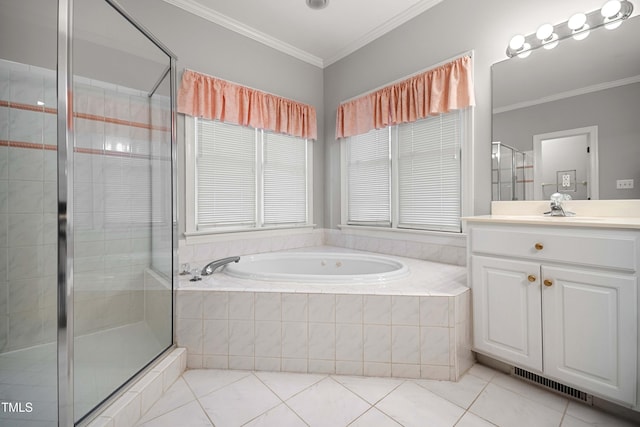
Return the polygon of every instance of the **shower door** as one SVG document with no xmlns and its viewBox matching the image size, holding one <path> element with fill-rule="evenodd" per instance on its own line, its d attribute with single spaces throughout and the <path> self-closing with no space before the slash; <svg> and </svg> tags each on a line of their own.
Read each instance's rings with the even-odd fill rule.
<svg viewBox="0 0 640 427">
<path fill-rule="evenodd" d="M 73 174 L 73 371 L 74 421 L 80 420 L 172 344 L 172 166 L 172 103 L 170 79 L 171 58 L 125 16 L 104 0 L 74 1 L 73 18 Z"/>
<path fill-rule="evenodd" d="M 173 216 L 173 102 L 175 58 L 110 0 L 51 1 L 33 0 L 0 0 L 0 219 L 0 416 L 0 426 L 68 426 L 88 417 L 95 407 L 120 391 L 127 381 L 172 345 L 172 284 L 174 251 Z"/>
</svg>

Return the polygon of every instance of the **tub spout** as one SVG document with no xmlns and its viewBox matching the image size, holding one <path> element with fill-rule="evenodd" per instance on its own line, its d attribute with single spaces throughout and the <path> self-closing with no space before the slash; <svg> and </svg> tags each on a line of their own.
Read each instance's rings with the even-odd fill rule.
<svg viewBox="0 0 640 427">
<path fill-rule="evenodd" d="M 236 263 L 239 262 L 240 258 L 238 255 L 233 257 L 229 257 L 213 261 L 206 265 L 202 270 L 201 275 L 205 276 L 213 274 L 215 270 L 229 263 L 234 262 Z"/>
</svg>

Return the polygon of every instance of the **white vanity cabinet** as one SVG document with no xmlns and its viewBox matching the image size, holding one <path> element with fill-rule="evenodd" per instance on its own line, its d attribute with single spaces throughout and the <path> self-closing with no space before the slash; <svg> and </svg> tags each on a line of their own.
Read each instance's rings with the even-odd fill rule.
<svg viewBox="0 0 640 427">
<path fill-rule="evenodd" d="M 554 225 L 550 226 L 537 226 L 468 221 L 470 283 L 473 301 L 474 350 L 603 398 L 635 407 L 638 379 L 638 270 L 640 247 L 640 231 Z"/>
</svg>

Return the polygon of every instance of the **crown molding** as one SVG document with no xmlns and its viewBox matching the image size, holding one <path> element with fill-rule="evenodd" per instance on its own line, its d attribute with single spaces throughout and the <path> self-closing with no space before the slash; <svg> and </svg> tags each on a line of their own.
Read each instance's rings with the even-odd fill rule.
<svg viewBox="0 0 640 427">
<path fill-rule="evenodd" d="M 324 68 L 338 61 L 429 9 L 442 2 L 444 0 L 426 0 L 418 2 L 403 12 L 391 18 L 383 24 L 347 45 L 328 58 L 324 59 L 282 41 L 234 19 L 203 6 L 194 0 L 162 0 L 168 3 L 223 27 L 305 62 L 320 68 Z"/>
<path fill-rule="evenodd" d="M 510 111 L 555 101 L 581 95 L 631 84 L 640 82 L 640 75 L 609 82 L 606 82 L 569 91 L 562 92 L 549 96 L 532 100 L 495 108 L 492 110 L 493 114 L 498 114 Z"/>
<path fill-rule="evenodd" d="M 303 50 L 270 36 L 251 27 L 227 16 L 205 7 L 193 0 L 162 0 L 177 7 L 237 33 L 303 61 L 320 68 L 324 68 L 324 64 L 322 59 Z"/>
</svg>

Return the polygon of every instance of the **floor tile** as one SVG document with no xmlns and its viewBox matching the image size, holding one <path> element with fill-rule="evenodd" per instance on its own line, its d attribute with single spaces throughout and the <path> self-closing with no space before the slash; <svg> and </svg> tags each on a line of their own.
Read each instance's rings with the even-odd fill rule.
<svg viewBox="0 0 640 427">
<path fill-rule="evenodd" d="M 457 382 L 429 380 L 415 380 L 417 384 L 425 388 L 459 406 L 466 409 L 473 403 L 488 383 L 487 381 L 472 375 L 465 375 Z"/>
<path fill-rule="evenodd" d="M 244 425 L 246 427 L 306 427 L 307 425 L 299 416 L 283 403 L 276 407 L 268 411 L 257 418 Z"/>
<path fill-rule="evenodd" d="M 357 418 L 369 409 L 370 405 L 353 393 L 335 381 L 331 378 L 326 378 L 288 400 L 287 405 L 293 410 L 308 424 L 312 427 L 336 427 L 345 426 Z"/>
<path fill-rule="evenodd" d="M 463 409 L 412 382 L 405 382 L 376 405 L 377 408 L 401 424 L 406 427 L 410 427 L 414 426 L 419 427 L 427 426 L 434 427 L 448 427 L 453 426 L 456 422 L 465 413 Z"/>
<path fill-rule="evenodd" d="M 335 380 L 360 397 L 369 403 L 373 405 L 379 401 L 403 383 L 405 380 L 390 378 L 368 377 L 358 376 L 360 377 L 348 376 L 334 376 L 334 380 Z"/>
<path fill-rule="evenodd" d="M 290 373 L 270 372 L 256 372 L 255 375 L 268 387 L 283 400 L 286 400 L 305 389 L 327 377 L 326 375 Z"/>
<path fill-rule="evenodd" d="M 457 382 L 352 376 L 218 370 L 188 370 L 141 419 L 137 427 L 211 426 L 224 427 L 305 427 L 400 427 L 424 426 L 435 427 L 546 427 L 630 427 L 637 424 L 621 419 L 592 407 L 573 401 L 487 367 L 476 365 Z"/>
<path fill-rule="evenodd" d="M 401 425 L 377 409 L 376 408 L 372 408 L 355 420 L 353 423 L 349 424 L 349 427 L 373 427 L 371 426 L 380 427 L 402 427 Z"/>
<path fill-rule="evenodd" d="M 517 378 L 500 373 L 497 373 L 490 382 L 515 393 L 519 394 L 528 399 L 539 403 L 560 412 L 564 412 L 570 399 L 548 391 L 543 388 L 521 380 Z"/>
<path fill-rule="evenodd" d="M 481 418 L 480 417 L 469 412 L 466 412 L 462 419 L 454 427 L 495 427 L 495 424 Z"/>
<path fill-rule="evenodd" d="M 498 371 L 486 366 L 476 363 L 468 370 L 467 374 L 470 374 L 485 380 L 490 382 L 498 372 Z"/>
<path fill-rule="evenodd" d="M 174 410 L 152 419 L 146 422 L 141 422 L 136 425 L 139 427 L 173 427 L 178 426 L 201 427 L 209 427 L 213 426 L 209 419 L 196 400 Z"/>
<path fill-rule="evenodd" d="M 539 403 L 529 400 L 521 395 L 501 387 L 491 382 L 484 390 L 470 408 L 469 411 L 489 421 L 502 427 L 556 427 L 560 425 L 563 414 Z"/>
<path fill-rule="evenodd" d="M 240 426 L 269 410 L 279 405 L 281 401 L 277 396 L 253 375 L 251 374 L 242 379 L 199 398 L 201 404 L 209 417 L 216 426 L 227 427 L 231 427 Z"/>
<path fill-rule="evenodd" d="M 618 418 L 613 415 L 578 402 L 571 401 L 567 408 L 565 417 L 562 426 L 577 426 L 584 425 L 595 426 L 618 427 L 636 426 L 640 423 L 635 423 L 624 419 Z M 570 417 L 574 418 L 578 421 L 567 420 L 565 419 Z M 581 422 L 585 424 L 580 424 Z"/>
<path fill-rule="evenodd" d="M 140 422 L 146 422 L 154 418 L 174 410 L 191 402 L 197 399 L 183 378 L 179 378 L 175 382 L 146 413 L 142 415 Z"/>
<path fill-rule="evenodd" d="M 197 369 L 195 370 L 189 370 L 184 373 L 183 377 L 196 396 L 196 397 L 200 397 L 234 382 L 251 375 L 251 372 L 245 371 L 224 370 L 206 369 Z"/>
</svg>

